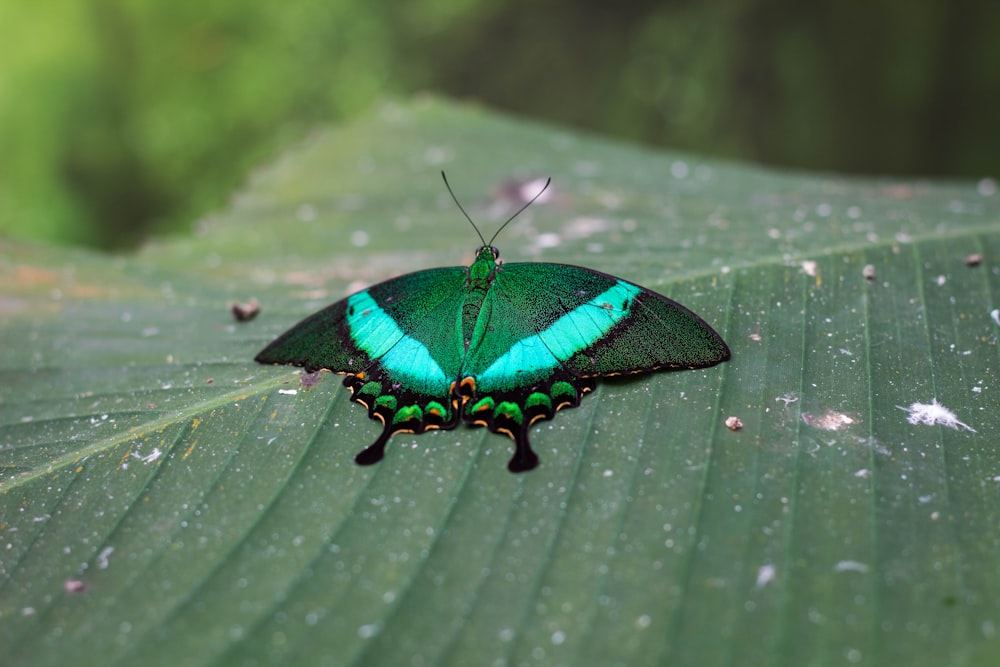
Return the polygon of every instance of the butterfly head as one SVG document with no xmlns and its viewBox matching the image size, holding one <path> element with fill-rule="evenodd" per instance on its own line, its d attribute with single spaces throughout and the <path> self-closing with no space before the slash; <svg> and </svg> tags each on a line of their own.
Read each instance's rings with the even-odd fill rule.
<svg viewBox="0 0 1000 667">
<path fill-rule="evenodd" d="M 497 259 L 499 255 L 499 251 L 494 246 L 484 245 L 477 250 L 476 259 L 468 268 L 468 280 L 470 285 L 480 289 L 487 289 L 492 281 L 498 265 Z"/>
<path fill-rule="evenodd" d="M 494 246 L 484 245 L 478 248 L 476 252 L 476 261 L 486 261 L 496 263 L 499 257 L 499 249 Z"/>
</svg>

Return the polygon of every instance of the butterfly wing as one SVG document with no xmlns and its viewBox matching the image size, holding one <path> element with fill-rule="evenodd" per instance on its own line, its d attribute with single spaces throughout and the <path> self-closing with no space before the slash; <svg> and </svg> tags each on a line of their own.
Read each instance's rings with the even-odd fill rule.
<svg viewBox="0 0 1000 667">
<path fill-rule="evenodd" d="M 313 314 L 292 327 L 263 349 L 255 358 L 257 362 L 303 366 L 308 372 L 324 369 L 337 373 L 353 373 L 368 369 L 399 345 L 408 343 L 407 338 L 412 338 L 426 348 L 434 350 L 435 363 L 441 368 L 451 368 L 451 379 L 457 373 L 461 360 L 461 347 L 453 328 L 434 325 L 451 314 L 460 315 L 464 297 L 465 267 L 446 267 L 412 273 L 388 280 L 356 293 Z"/>
<path fill-rule="evenodd" d="M 585 292 L 577 290 L 571 295 L 584 303 L 542 336 L 553 347 L 560 337 L 571 339 L 577 348 L 563 365 L 573 373 L 587 377 L 616 375 L 665 370 L 706 368 L 730 359 L 730 350 L 719 334 L 699 316 L 681 304 L 653 291 L 614 276 L 575 266 L 563 266 L 566 274 L 583 285 L 589 277 L 591 286 Z"/>
<path fill-rule="evenodd" d="M 729 359 L 731 353 L 722 338 L 701 318 L 682 305 L 655 292 L 613 276 L 577 266 L 557 264 L 516 263 L 503 265 L 497 272 L 494 286 L 489 295 L 491 342 L 471 349 L 462 372 L 476 377 L 479 389 L 490 391 L 529 384 L 558 371 L 577 377 L 595 377 L 652 371 L 662 369 L 691 369 L 711 366 Z"/>
<path fill-rule="evenodd" d="M 459 326 L 466 292 L 466 269 L 462 267 L 445 267 L 400 276 L 356 293 L 310 316 L 280 336 L 257 355 L 257 362 L 303 366 L 308 372 L 323 369 L 348 376 L 343 383 L 352 391 L 352 399 L 367 407 L 371 418 L 382 422 L 385 428 L 378 440 L 358 455 L 358 463 L 369 464 L 381 459 L 385 444 L 393 433 L 404 431 L 419 433 L 432 428 L 453 428 L 459 419 L 449 389 L 460 371 L 463 348 Z"/>
<path fill-rule="evenodd" d="M 475 392 L 463 410 L 462 419 L 508 435 L 515 440 L 516 452 L 508 467 L 513 471 L 529 470 L 539 463 L 528 441 L 527 430 L 534 421 L 551 418 L 558 409 L 577 406 L 583 394 L 593 389 L 595 377 L 671 369 L 708 367 L 729 359 L 730 353 L 724 341 L 710 326 L 687 308 L 659 294 L 613 276 L 577 266 L 555 264 L 513 263 L 500 266 L 483 307 L 489 324 L 482 328 L 490 334 L 474 341 L 462 369 L 463 377 L 475 378 Z"/>
</svg>

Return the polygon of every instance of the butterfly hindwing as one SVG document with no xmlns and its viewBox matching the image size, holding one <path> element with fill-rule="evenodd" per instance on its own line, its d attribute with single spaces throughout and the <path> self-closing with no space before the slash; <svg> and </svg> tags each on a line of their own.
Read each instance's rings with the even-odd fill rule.
<svg viewBox="0 0 1000 667">
<path fill-rule="evenodd" d="M 384 428 L 380 438 L 357 456 L 358 463 L 369 464 L 378 461 L 390 436 L 398 432 L 420 433 L 433 428 L 453 428 L 458 422 L 458 413 L 449 390 L 459 371 L 463 349 L 454 330 L 460 320 L 465 299 L 465 267 L 447 267 L 408 274 L 376 285 L 345 298 L 307 318 L 275 340 L 255 358 L 260 363 L 282 363 L 303 366 L 309 371 L 324 369 L 347 376 L 343 382 L 351 391 L 353 400 L 367 407 L 370 418 L 382 421 Z"/>
</svg>

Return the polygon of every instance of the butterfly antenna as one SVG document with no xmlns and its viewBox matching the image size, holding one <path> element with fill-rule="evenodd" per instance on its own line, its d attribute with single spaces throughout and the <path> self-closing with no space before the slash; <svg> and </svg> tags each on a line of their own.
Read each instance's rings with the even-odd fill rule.
<svg viewBox="0 0 1000 667">
<path fill-rule="evenodd" d="M 441 175 L 452 199 L 477 233 L 484 246 L 490 245 L 505 227 L 540 197 L 547 189 L 551 182 L 551 178 L 547 179 L 544 185 L 534 196 L 503 223 L 494 234 L 489 243 L 486 242 L 480 231 L 463 207 L 455 195 L 447 179 L 445 172 L 442 170 Z"/>
<path fill-rule="evenodd" d="M 501 225 L 494 234 L 489 243 L 490 246 L 495 239 L 505 227 L 538 199 L 548 188 L 551 182 L 551 177 L 549 177 L 542 188 L 528 201 Z"/>
<path fill-rule="evenodd" d="M 443 170 L 442 169 L 441 174 L 447 189 L 453 200 L 470 224 L 474 229 L 482 242 L 483 246 L 487 245 L 480 231 L 471 218 L 462 206 L 453 191 Z"/>
</svg>

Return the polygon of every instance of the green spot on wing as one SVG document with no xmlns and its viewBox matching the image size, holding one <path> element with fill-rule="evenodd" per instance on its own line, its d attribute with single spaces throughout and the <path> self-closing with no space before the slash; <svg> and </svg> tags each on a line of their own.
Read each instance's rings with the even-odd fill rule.
<svg viewBox="0 0 1000 667">
<path fill-rule="evenodd" d="M 571 397 L 575 396 L 576 391 L 570 383 L 566 382 L 554 382 L 550 390 L 553 398 L 558 398 Z"/>
<path fill-rule="evenodd" d="M 540 392 L 533 392 L 525 399 L 525 408 L 528 409 L 539 407 L 546 409 L 551 410 L 552 406 L 551 398 L 547 394 Z"/>
<path fill-rule="evenodd" d="M 498 404 L 495 409 L 494 414 L 497 417 L 505 417 L 517 423 L 521 423 L 523 419 L 523 414 L 520 407 L 515 402 L 505 401 Z"/>
<path fill-rule="evenodd" d="M 495 402 L 493 398 L 487 396 L 474 403 L 468 412 L 473 413 L 492 411 L 495 405 Z"/>
<path fill-rule="evenodd" d="M 373 397 L 378 397 L 381 393 L 382 387 L 381 383 L 375 382 L 366 382 L 358 391 L 359 394 Z"/>
<path fill-rule="evenodd" d="M 400 407 L 393 418 L 393 423 L 398 424 L 405 422 L 416 421 L 420 421 L 423 417 L 423 411 L 419 406 L 413 405 Z"/>
<path fill-rule="evenodd" d="M 426 408 L 426 412 L 432 414 L 439 416 L 443 416 L 447 414 L 448 410 L 444 405 L 435 401 L 428 401 Z"/>
<path fill-rule="evenodd" d="M 375 401 L 375 406 L 391 410 L 395 410 L 397 405 L 397 398 L 390 395 L 379 395 Z"/>
</svg>

